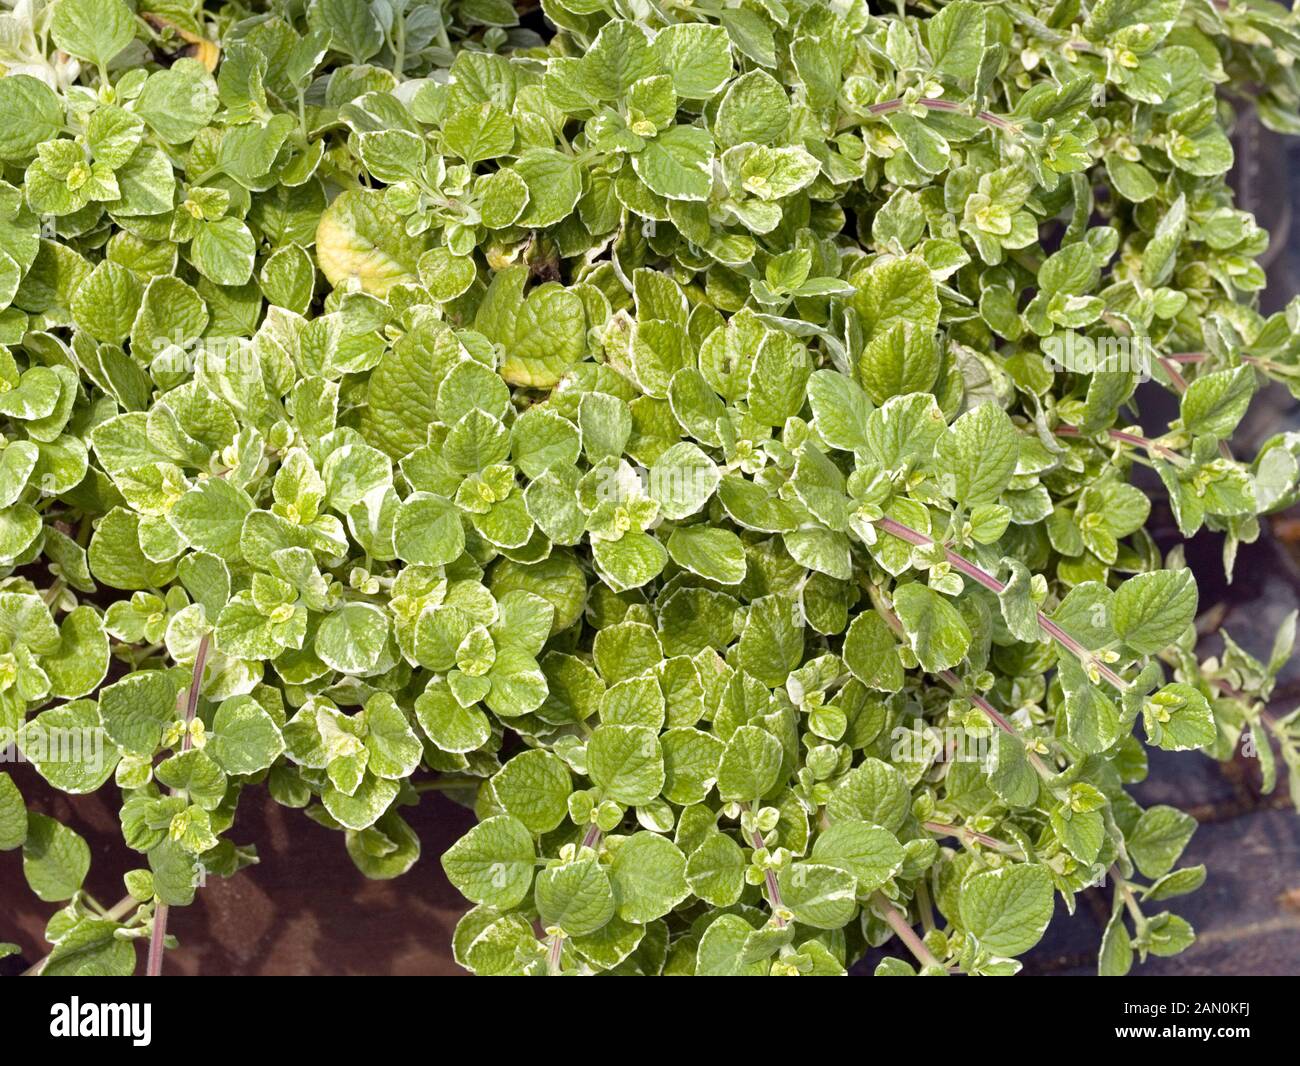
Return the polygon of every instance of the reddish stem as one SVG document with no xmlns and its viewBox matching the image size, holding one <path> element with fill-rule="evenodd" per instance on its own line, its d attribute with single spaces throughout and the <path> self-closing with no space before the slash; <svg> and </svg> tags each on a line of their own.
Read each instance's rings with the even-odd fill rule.
<svg viewBox="0 0 1300 1066">
<path fill-rule="evenodd" d="M 773 920 L 777 928 L 784 928 L 787 923 L 779 912 L 785 909 L 774 870 L 766 869 L 765 874 L 765 883 L 773 913 Z M 762 833 L 756 828 L 750 835 L 751 843 L 756 850 L 765 850 L 767 846 Z M 748 812 L 750 809 L 748 804 L 741 804 L 742 810 Z"/>
<path fill-rule="evenodd" d="M 1127 682 L 1106 665 L 1096 660 L 1092 653 L 1040 611 L 1037 615 L 1038 623 L 1049 636 L 1085 663 L 1091 663 L 1105 680 L 1118 690 L 1123 691 L 1127 689 Z M 944 546 L 945 558 L 952 567 L 996 594 L 1001 594 L 1007 587 L 974 563 Z M 875 522 L 878 527 L 888 533 L 916 546 L 929 547 L 935 544 L 932 538 L 889 517 L 883 517 Z"/>
<path fill-rule="evenodd" d="M 886 921 L 915 957 L 924 966 L 940 966 L 941 964 L 930 951 L 908 922 L 906 916 L 879 891 L 872 896 L 873 901 L 884 913 Z"/>
<path fill-rule="evenodd" d="M 915 103 L 928 109 L 953 113 L 966 113 L 963 106 L 959 102 L 933 98 L 919 98 Z M 1009 132 L 1017 132 L 1018 128 L 1015 124 L 993 113 L 981 110 L 975 113 L 974 117 L 991 126 Z M 901 109 L 907 102 L 903 99 L 899 98 L 870 105 L 866 110 L 873 115 L 880 115 Z"/>
<path fill-rule="evenodd" d="M 1111 439 L 1145 449 L 1150 452 L 1175 462 L 1181 460 L 1182 456 L 1176 451 L 1151 439 L 1124 431 L 1111 429 L 1106 432 Z M 1054 431 L 1057 436 L 1079 438 L 1084 436 L 1077 427 L 1068 425 L 1060 425 Z"/>
</svg>

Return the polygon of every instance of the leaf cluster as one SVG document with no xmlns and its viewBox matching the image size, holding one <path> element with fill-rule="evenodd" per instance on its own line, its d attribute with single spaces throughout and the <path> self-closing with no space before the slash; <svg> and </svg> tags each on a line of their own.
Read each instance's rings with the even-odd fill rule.
<svg viewBox="0 0 1300 1066">
<path fill-rule="evenodd" d="M 455 930 L 455 958 L 475 973 L 836 974 L 900 935 L 908 951 L 876 972 L 1006 974 L 1085 888 L 1114 887 L 1100 972 L 1189 946 L 1189 923 L 1151 905 L 1199 887 L 1204 868 L 1176 866 L 1193 828 L 1186 814 L 1133 801 L 1151 747 L 1229 755 L 1248 732 L 1272 787 L 1278 762 L 1300 775 L 1300 730 L 1263 710 L 1295 637 L 1293 615 L 1265 663 L 1232 642 L 1215 661 L 1195 655 L 1196 582 L 1177 550 L 1164 557 L 1145 528 L 1152 504 L 1133 476 L 1146 467 L 1166 490 L 1181 533 L 1222 533 L 1227 569 L 1267 515 L 1296 501 L 1300 438 L 1281 434 L 1244 461 L 1227 444 L 1257 391 L 1271 380 L 1300 391 L 1300 302 L 1268 317 L 1255 310 L 1268 238 L 1227 187 L 1233 102 L 1246 93 L 1270 128 L 1299 131 L 1296 16 L 1267 1 L 1141 0 L 936 4 L 930 16 L 873 14 L 865 2 L 549 0 L 523 23 L 506 0 L 186 4 L 100 0 L 34 0 L 0 18 L 0 725 L 48 784 L 69 794 L 119 788 L 124 845 L 141 856 L 122 904 L 105 908 L 83 891 L 91 854 L 74 829 L 28 810 L 11 776 L 0 773 L 0 848 L 19 849 L 33 892 L 58 904 L 43 973 L 123 973 L 206 875 L 230 875 L 255 858 L 235 837 L 239 800 L 254 788 L 342 833 L 348 854 L 369 877 L 398 877 L 421 857 L 403 811 L 434 790 L 472 802 L 480 821 L 440 862 L 473 907 Z M 1178 416 L 1156 436 L 1142 430 L 1136 405 L 1148 380 L 1177 394 Z"/>
</svg>

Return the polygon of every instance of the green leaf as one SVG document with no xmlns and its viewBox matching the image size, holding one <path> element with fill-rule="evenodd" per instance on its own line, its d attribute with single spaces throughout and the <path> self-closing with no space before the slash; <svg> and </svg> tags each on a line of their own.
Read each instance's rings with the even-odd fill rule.
<svg viewBox="0 0 1300 1066">
<path fill-rule="evenodd" d="M 175 674 L 168 671 L 152 670 L 131 674 L 102 690 L 99 701 L 99 710 L 105 731 L 111 740 L 129 752 L 143 756 L 152 756 L 158 747 L 163 728 L 181 717 L 177 704 L 179 686 Z"/>
<path fill-rule="evenodd" d="M 346 674 L 366 674 L 373 670 L 378 663 L 387 643 L 389 627 L 387 617 L 381 609 L 371 604 L 349 603 L 326 615 L 316 633 L 315 652 L 327 666 Z"/>
<path fill-rule="evenodd" d="M 209 751 L 212 757 L 228 774 L 251 774 L 270 767 L 285 749 L 284 739 L 277 724 L 267 711 L 254 699 L 248 696 L 238 696 L 222 702 L 213 720 Z"/>
<path fill-rule="evenodd" d="M 909 815 L 912 794 L 900 770 L 878 759 L 868 758 L 842 778 L 833 790 L 827 803 L 827 811 L 833 821 L 856 819 L 896 833 Z"/>
<path fill-rule="evenodd" d="M 905 678 L 896 638 L 883 618 L 875 611 L 864 611 L 854 617 L 845 636 L 843 654 L 845 664 L 855 677 L 870 688 L 888 692 L 900 692 Z"/>
<path fill-rule="evenodd" d="M 657 798 L 665 784 L 664 758 L 656 730 L 642 725 L 602 725 L 593 732 L 587 746 L 588 771 L 593 783 L 611 799 L 626 805 L 646 804 Z"/>
<path fill-rule="evenodd" d="M 723 27 L 697 23 L 682 23 L 668 26 L 656 34 L 652 46 L 652 51 L 660 67 L 671 75 L 674 89 L 678 96 L 689 99 L 708 99 L 726 85 L 733 72 L 729 38 Z"/>
<path fill-rule="evenodd" d="M 120 927 L 117 922 L 98 919 L 87 919 L 79 922 L 57 942 L 40 972 L 43 977 L 118 977 L 131 976 L 136 969 L 137 953 L 134 941 L 119 938 L 115 935 Z"/>
<path fill-rule="evenodd" d="M 700 898 L 715 907 L 727 907 L 733 905 L 740 897 L 744 888 L 745 855 L 740 846 L 726 834 L 715 831 L 710 833 L 691 853 L 687 861 L 685 875 L 691 891 Z"/>
<path fill-rule="evenodd" d="M 717 776 L 719 762 L 724 749 L 722 741 L 710 734 L 694 728 L 673 728 L 664 732 L 661 737 L 665 768 L 664 797 L 671 802 L 687 805 L 702 802 L 712 788 Z"/>
<path fill-rule="evenodd" d="M 27 838 L 28 830 L 28 813 L 22 796 L 8 772 L 0 772 L 0 850 L 12 850 L 21 846 Z"/>
<path fill-rule="evenodd" d="M 189 545 L 233 563 L 240 561 L 240 540 L 245 518 L 253 508 L 253 502 L 244 491 L 221 478 L 209 478 L 199 482 L 175 503 L 169 515 L 171 523 Z"/>
<path fill-rule="evenodd" d="M 421 239 L 407 236 L 401 221 L 386 207 L 381 193 L 375 191 L 347 190 L 339 195 L 322 214 L 315 235 L 316 261 L 331 285 L 340 286 L 352 278 L 364 291 L 383 296 L 397 283 L 416 280 L 419 258 L 425 247 Z"/>
<path fill-rule="evenodd" d="M 312 0 L 309 10 L 309 20 L 312 27 L 327 34 L 333 46 L 345 52 L 357 63 L 362 63 L 380 50 L 384 40 L 382 26 L 369 5 L 358 0 Z"/>
<path fill-rule="evenodd" d="M 505 356 L 501 366 L 501 375 L 508 384 L 547 389 L 557 383 L 569 366 L 578 361 L 586 350 L 586 310 L 578 295 L 552 282 L 539 285 L 524 296 L 524 288 L 529 271 L 520 264 L 497 272 L 475 316 L 475 328 L 493 342 L 502 346 Z"/>
<path fill-rule="evenodd" d="M 860 381 L 871 399 L 879 405 L 891 397 L 909 393 L 929 391 L 934 384 L 939 370 L 939 359 L 933 337 L 907 322 L 900 321 L 874 335 L 864 351 L 858 366 Z"/>
<path fill-rule="evenodd" d="M 633 924 L 643 925 L 667 914 L 691 894 L 685 877 L 687 861 L 679 848 L 662 836 L 648 832 L 637 832 L 621 843 L 615 851 L 609 869 L 618 917 Z"/>
<path fill-rule="evenodd" d="M 673 126 L 648 143 L 643 150 L 631 159 L 636 173 L 650 190 L 670 200 L 703 201 L 709 196 L 712 185 L 713 142 L 707 131 L 693 126 Z"/>
<path fill-rule="evenodd" d="M 616 541 L 595 541 L 592 546 L 594 557 L 607 584 L 618 592 L 641 587 L 654 578 L 663 570 L 668 558 L 667 551 L 657 539 L 645 533 L 628 533 Z"/>
<path fill-rule="evenodd" d="M 1173 683 L 1165 686 L 1144 704 L 1144 724 L 1150 741 L 1163 749 L 1178 751 L 1209 747 L 1217 739 L 1217 729 L 1213 712 L 1206 698 L 1192 686 L 1184 683 Z"/>
<path fill-rule="evenodd" d="M 748 673 L 772 687 L 783 684 L 788 674 L 800 664 L 804 648 L 804 634 L 796 624 L 792 604 L 779 596 L 766 596 L 754 601 L 747 614 L 737 647 L 739 661 Z"/>
<path fill-rule="evenodd" d="M 20 161 L 31 158 L 40 144 L 57 138 L 63 123 L 63 109 L 58 97 L 43 81 L 22 72 L 13 72 L 0 79 L 0 158 L 9 161 Z"/>
<path fill-rule="evenodd" d="M 1112 916 L 1104 931 L 1098 958 L 1098 976 L 1126 976 L 1130 970 L 1133 960 L 1133 951 L 1130 937 L 1123 921 L 1123 910 L 1117 910 Z"/>
<path fill-rule="evenodd" d="M 1189 814 L 1168 806 L 1157 806 L 1144 811 L 1134 827 L 1127 835 L 1125 842 L 1129 855 L 1137 865 L 1142 874 L 1151 879 L 1161 878 L 1173 868 L 1196 829 L 1196 820 Z"/>
<path fill-rule="evenodd" d="M 1137 655 L 1153 654 L 1163 650 L 1180 637 L 1194 619 L 1197 606 L 1196 584 L 1190 570 L 1161 570 L 1135 576 L 1123 583 L 1115 593 L 1113 611 L 1115 632 Z"/>
<path fill-rule="evenodd" d="M 926 25 L 928 46 L 936 69 L 959 79 L 971 79 L 977 73 L 985 47 L 985 11 L 972 0 L 958 0 L 941 9 Z"/>
<path fill-rule="evenodd" d="M 712 460 L 697 446 L 689 442 L 683 442 L 668 448 L 655 462 L 650 470 L 649 495 L 657 502 L 664 517 L 675 520 L 684 518 L 698 511 L 712 495 L 721 479 L 721 475 Z"/>
<path fill-rule="evenodd" d="M 747 802 L 760 800 L 777 785 L 784 755 L 780 742 L 770 733 L 760 727 L 745 725 L 736 730 L 727 741 L 717 771 L 719 793 L 722 799 Z"/>
<path fill-rule="evenodd" d="M 473 751 L 483 746 L 491 735 L 491 726 L 486 714 L 475 706 L 463 707 L 445 686 L 441 687 L 435 682 L 415 700 L 415 712 L 421 728 L 437 748 L 447 753 L 462 754 Z"/>
<path fill-rule="evenodd" d="M 397 782 L 367 772 L 361 779 L 354 792 L 350 794 L 335 787 L 329 787 L 324 790 L 321 797 L 327 813 L 348 830 L 361 831 L 373 826 L 390 808 L 400 792 L 400 787 Z"/>
<path fill-rule="evenodd" d="M 996 795 L 1010 807 L 1030 807 L 1038 799 L 1039 789 L 1038 777 L 1028 759 L 1023 742 L 1017 737 L 1000 730 L 995 733 L 988 768 L 989 786 Z"/>
<path fill-rule="evenodd" d="M 855 878 L 843 869 L 818 863 L 795 862 L 784 868 L 779 875 L 779 883 L 782 899 L 799 923 L 820 929 L 838 929 L 850 922 L 857 910 Z"/>
<path fill-rule="evenodd" d="M 1051 918 L 1054 905 L 1052 880 L 1044 867 L 1033 864 L 1014 864 L 970 876 L 962 884 L 960 895 L 960 913 L 962 924 L 979 942 L 980 946 L 995 954 L 1009 957 L 1023 953 L 1039 941 Z"/>
<path fill-rule="evenodd" d="M 99 710 L 92 700 L 75 700 L 41 712 L 24 724 L 18 735 L 18 741 L 24 756 L 45 780 L 60 790 L 72 794 L 84 794 L 96 791 L 111 777 L 119 761 L 119 753 L 112 744 L 106 743 Z"/>
<path fill-rule="evenodd" d="M 787 93 L 782 84 L 765 71 L 756 69 L 748 72 L 732 81 L 719 106 L 713 130 L 720 146 L 729 147 L 744 143 L 777 143 L 784 139 L 785 132 L 790 120 L 791 108 Z"/>
<path fill-rule="evenodd" d="M 106 677 L 110 663 L 109 639 L 102 618 L 93 606 L 81 605 L 69 612 L 62 622 L 58 649 L 44 654 L 41 665 L 49 679 L 51 695 L 67 699 L 75 699 L 93 692 Z"/>
<path fill-rule="evenodd" d="M 771 332 L 764 338 L 755 355 L 748 382 L 750 415 L 765 425 L 780 426 L 803 407 L 811 368 L 806 348 L 794 338 L 784 332 Z"/>
<path fill-rule="evenodd" d="M 766 959 L 749 960 L 745 953 L 745 944 L 753 930 L 752 926 L 737 914 L 724 914 L 714 919 L 705 930 L 698 944 L 695 972 L 696 976 L 756 976 L 766 974 L 768 967 Z"/>
<path fill-rule="evenodd" d="M 808 379 L 808 397 L 819 436 L 831 447 L 845 451 L 866 452 L 869 446 L 868 417 L 874 409 L 871 401 L 863 391 L 851 378 L 830 370 L 817 370 Z"/>
<path fill-rule="evenodd" d="M 477 825 L 442 855 L 441 864 L 448 878 L 462 894 L 475 902 L 502 908 L 514 907 L 527 896 L 533 884 L 533 869 L 536 854 L 531 834 L 519 820 L 507 815 L 490 817 Z"/>
<path fill-rule="evenodd" d="M 594 857 L 549 867 L 538 874 L 534 896 L 539 917 L 544 929 L 559 928 L 572 937 L 588 935 L 604 927 L 615 915 L 616 906 L 609 874 Z"/>
<path fill-rule="evenodd" d="M 926 672 L 935 673 L 952 668 L 963 660 L 971 643 L 971 633 L 960 613 L 944 596 L 919 583 L 912 583 L 898 587 L 894 593 L 894 606 L 917 658 Z"/>
<path fill-rule="evenodd" d="M 80 891 L 90 866 L 91 859 L 89 846 L 81 836 L 53 818 L 32 812 L 28 816 L 28 830 L 23 847 L 23 872 L 28 884 L 37 897 L 47 902 L 56 902 L 69 899 Z"/>
<path fill-rule="evenodd" d="M 169 68 L 153 72 L 147 79 L 135 104 L 135 111 L 159 136 L 169 143 L 178 145 L 188 143 L 208 124 L 218 108 L 217 86 L 201 63 L 193 59 L 181 57 Z"/>
<path fill-rule="evenodd" d="M 246 283 L 252 275 L 256 249 L 256 241 L 246 225 L 237 219 L 227 217 L 211 222 L 200 224 L 191 244 L 190 259 L 201 275 L 220 285 L 236 286 Z"/>
<path fill-rule="evenodd" d="M 582 192 L 582 173 L 574 158 L 549 148 L 536 148 L 525 151 L 514 164 L 512 171 L 523 183 L 527 190 L 527 202 L 522 214 L 516 220 L 518 225 L 534 228 L 541 228 L 555 224 L 570 216 Z"/>
<path fill-rule="evenodd" d="M 511 758 L 493 779 L 493 792 L 506 811 L 521 822 L 533 833 L 542 834 L 557 828 L 568 815 L 567 803 L 572 784 L 569 772 L 562 760 L 549 752 L 535 750 L 521 753 Z"/>
<path fill-rule="evenodd" d="M 991 403 L 984 403 L 960 417 L 938 441 L 936 455 L 946 475 L 951 478 L 951 496 L 965 507 L 996 500 L 1007 486 L 1015 471 L 1020 449 L 1019 437 L 1011 420 L 1002 409 Z"/>
<path fill-rule="evenodd" d="M 449 501 L 428 493 L 414 493 L 403 502 L 397 514 L 394 530 L 394 542 L 398 557 L 409 563 L 432 565 L 444 565 L 457 559 L 464 549 L 465 539 L 464 528 L 458 511 Z"/>
<path fill-rule="evenodd" d="M 1235 369 L 1216 372 L 1198 378 L 1189 385 L 1180 402 L 1180 416 L 1186 430 L 1190 433 L 1224 439 L 1230 436 L 1244 415 L 1255 389 L 1255 373 L 1250 366 L 1242 366 Z"/>
<path fill-rule="evenodd" d="M 135 37 L 135 21 L 131 9 L 120 0 L 57 0 L 49 26 L 51 35 L 60 49 L 70 54 L 89 61 L 102 68 L 126 48 Z"/>
<path fill-rule="evenodd" d="M 743 581 L 747 569 L 743 546 L 739 538 L 729 530 L 701 526 L 678 527 L 670 534 L 667 544 L 668 554 L 677 565 L 701 577 L 726 585 L 734 585 Z"/>
<path fill-rule="evenodd" d="M 853 820 L 837 821 L 819 835 L 811 853 L 811 861 L 835 867 L 851 875 L 857 883 L 856 894 L 861 895 L 875 891 L 901 870 L 904 860 L 904 852 L 894 835 L 882 828 Z"/>
</svg>

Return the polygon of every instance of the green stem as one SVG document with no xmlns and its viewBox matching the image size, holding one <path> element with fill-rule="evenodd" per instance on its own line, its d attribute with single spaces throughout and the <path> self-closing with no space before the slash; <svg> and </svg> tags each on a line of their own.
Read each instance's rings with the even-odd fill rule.
<svg viewBox="0 0 1300 1066">
<path fill-rule="evenodd" d="M 206 634 L 201 638 L 196 654 L 187 700 L 184 721 L 185 727 L 182 739 L 182 752 L 190 751 L 192 744 L 190 726 L 196 715 L 202 680 L 210 643 L 210 634 Z M 168 904 L 158 901 L 154 913 L 147 958 L 146 976 L 161 976 L 169 909 Z"/>
<path fill-rule="evenodd" d="M 115 922 L 119 922 L 139 906 L 139 902 L 133 896 L 127 895 L 102 915 L 104 919 Z M 26 970 L 21 976 L 38 976 L 50 957 L 49 953 Z"/>
<path fill-rule="evenodd" d="M 396 16 L 396 40 L 394 44 L 394 71 L 400 81 L 403 77 L 406 43 L 405 16 L 399 12 Z"/>
<path fill-rule="evenodd" d="M 935 927 L 932 905 L 928 888 L 926 882 L 922 879 L 916 883 L 916 900 L 923 928 L 927 934 Z"/>
<path fill-rule="evenodd" d="M 1140 929 L 1146 922 L 1134 893 L 1126 880 L 1119 872 L 1118 868 L 1112 864 L 1110 872 L 1115 884 L 1116 893 L 1121 896 L 1128 911 L 1135 923 Z"/>
</svg>

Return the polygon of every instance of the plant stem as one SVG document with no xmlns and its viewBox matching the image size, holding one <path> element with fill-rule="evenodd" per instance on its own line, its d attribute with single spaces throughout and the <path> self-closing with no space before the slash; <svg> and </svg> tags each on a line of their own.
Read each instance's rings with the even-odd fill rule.
<svg viewBox="0 0 1300 1066">
<path fill-rule="evenodd" d="M 1117 893 L 1123 898 L 1125 905 L 1134 921 L 1139 928 L 1145 924 L 1146 920 L 1140 909 L 1138 902 L 1125 878 L 1120 874 L 1118 868 L 1112 864 L 1110 874 L 1114 881 Z"/>
<path fill-rule="evenodd" d="M 972 690 L 968 694 L 963 691 L 965 687 L 959 677 L 951 670 L 940 671 L 938 676 L 956 692 L 964 695 L 987 715 L 996 726 L 1011 736 L 1021 739 L 1020 735 L 1010 721 L 985 698 Z M 906 634 L 896 614 L 886 606 L 878 588 L 868 584 L 867 590 L 874 608 L 900 638 L 906 639 Z M 1037 752 L 1026 749 L 1026 754 L 1037 773 L 1045 781 L 1050 781 L 1055 775 L 1043 762 Z"/>
<path fill-rule="evenodd" d="M 878 890 L 872 897 L 872 902 L 883 911 L 886 920 L 916 959 L 924 966 L 942 966 L 940 962 L 930 951 L 908 922 L 906 916 Z"/>
<path fill-rule="evenodd" d="M 1004 842 L 985 834 L 964 827 L 929 821 L 922 823 L 924 828 L 937 835 L 953 837 L 961 841 L 973 840 L 1001 853 L 1016 856 L 1022 856 L 1021 849 L 1014 845 Z"/>
<path fill-rule="evenodd" d="M 145 975 L 150 977 L 161 976 L 167 924 L 169 915 L 169 905 L 159 900 L 155 908 L 149 942 Z"/>
<path fill-rule="evenodd" d="M 949 669 L 941 672 L 938 676 L 960 694 L 962 694 L 991 719 L 995 725 L 1006 733 L 1020 740 L 1020 734 L 1006 717 L 999 712 L 987 699 L 973 691 L 963 693 L 963 686 L 959 677 Z M 1055 775 L 1042 761 L 1037 752 L 1026 749 L 1026 755 L 1039 776 L 1045 781 L 1050 781 Z"/>
<path fill-rule="evenodd" d="M 1185 464 L 1185 458 L 1176 451 L 1149 438 L 1119 430 L 1113 429 L 1107 431 L 1107 435 L 1113 440 L 1139 447 L 1177 464 Z M 1068 437 L 1084 437 L 1077 427 L 1062 424 L 1054 431 L 1057 436 Z"/>
<path fill-rule="evenodd" d="M 187 700 L 184 720 L 185 728 L 182 739 L 182 752 L 190 751 L 192 743 L 190 726 L 196 715 L 202 679 L 210 642 L 210 634 L 206 634 L 201 638 L 196 654 Z M 154 913 L 147 959 L 146 976 L 161 976 L 169 909 L 166 903 L 158 901 Z"/>
<path fill-rule="evenodd" d="M 563 935 L 552 934 L 547 941 L 547 976 L 561 975 L 562 971 L 562 953 Z M 596 848 L 602 837 L 602 832 L 598 825 L 592 822 L 587 828 L 580 844 L 580 848 Z"/>
<path fill-rule="evenodd" d="M 775 872 L 769 868 L 765 872 L 765 884 L 773 914 L 773 921 L 777 928 L 784 928 L 787 923 L 781 912 L 786 909 L 780 891 Z M 765 850 L 767 845 L 761 833 L 756 827 L 750 835 L 751 843 L 756 850 Z M 748 804 L 740 803 L 742 811 L 747 812 L 751 809 Z"/>
<path fill-rule="evenodd" d="M 1006 132 L 1016 133 L 1020 131 L 1020 127 L 1004 118 L 990 112 L 981 110 L 976 112 L 972 116 L 988 125 Z M 932 98 L 918 98 L 915 103 L 931 110 L 967 114 L 963 105 L 955 101 Z M 898 98 L 870 105 L 866 110 L 873 115 L 880 115 L 899 110 L 905 106 L 908 101 Z"/>
<path fill-rule="evenodd" d="M 1183 353 L 1172 353 L 1161 358 L 1164 363 L 1198 364 L 1210 361 L 1212 357 L 1206 352 L 1185 352 Z M 1285 365 L 1266 358 L 1239 353 L 1239 357 L 1243 363 L 1252 365 L 1262 370 L 1279 369 Z"/>
<path fill-rule="evenodd" d="M 115 922 L 119 922 L 139 906 L 139 902 L 134 897 L 127 895 L 102 915 L 103 919 Z M 50 954 L 47 954 L 26 970 L 20 976 L 39 976 L 41 971 L 50 958 Z"/>
<path fill-rule="evenodd" d="M 916 883 L 915 896 L 921 919 L 922 926 L 926 933 L 935 928 L 934 916 L 929 892 L 926 881 L 922 879 Z"/>
<path fill-rule="evenodd" d="M 1036 613 L 1038 623 L 1049 636 L 1077 657 L 1085 666 L 1092 665 L 1107 682 L 1121 692 L 1127 690 L 1129 684 L 1114 671 L 1096 659 L 1092 653 L 1040 611 Z M 947 560 L 952 567 L 999 596 L 1007 587 L 976 564 L 944 546 L 944 552 Z M 886 532 L 916 546 L 929 547 L 935 544 L 932 538 L 891 518 L 883 517 L 873 523 Z"/>
<path fill-rule="evenodd" d="M 1176 390 L 1181 394 L 1186 392 L 1188 388 L 1188 383 L 1180 372 L 1176 363 L 1168 358 L 1163 356 L 1156 357 L 1169 377 Z"/>
</svg>

